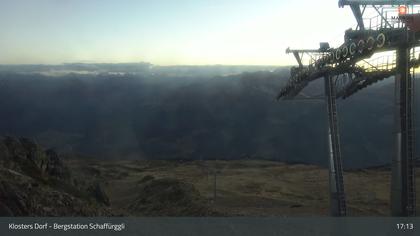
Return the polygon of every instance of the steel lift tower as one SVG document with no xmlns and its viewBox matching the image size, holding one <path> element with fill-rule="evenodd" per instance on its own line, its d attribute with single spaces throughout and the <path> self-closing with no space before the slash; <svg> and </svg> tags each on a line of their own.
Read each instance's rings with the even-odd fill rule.
<svg viewBox="0 0 420 236">
<path fill-rule="evenodd" d="M 420 44 L 420 0 L 339 0 L 339 7 L 349 6 L 352 11 L 357 23 L 357 28 L 345 31 L 344 43 L 337 48 L 330 48 L 327 43 L 321 43 L 318 50 L 295 50 L 287 49 L 285 53 L 293 53 L 299 66 L 291 68 L 291 76 L 287 83 L 281 90 L 276 99 L 292 99 L 298 96 L 301 92 L 310 82 L 320 78 L 324 78 L 325 97 L 328 116 L 329 174 L 330 203 L 331 215 L 344 217 L 347 213 L 344 187 L 342 161 L 340 146 L 336 101 L 337 97 L 344 99 L 378 81 L 395 76 L 395 154 L 392 161 L 391 199 L 391 212 L 393 216 L 416 216 L 415 191 L 415 159 L 414 155 L 415 139 L 413 118 L 414 96 L 414 69 L 420 65 L 420 58 L 416 58 L 415 50 Z M 388 55 L 372 61 L 372 56 L 383 53 Z M 304 55 L 309 55 L 310 59 L 306 66 L 302 59 Z M 374 12 L 374 17 L 366 18 L 367 11 Z"/>
<path fill-rule="evenodd" d="M 337 111 L 336 100 L 336 88 L 334 84 L 334 75 L 326 73 L 323 76 L 324 80 L 325 100 L 327 105 L 328 121 L 328 135 L 327 139 L 329 154 L 329 180 L 330 198 L 331 206 L 330 204 L 331 215 L 336 216 L 342 216 L 346 215 L 346 206 L 344 188 L 342 163 L 339 137 Z M 314 64 L 314 63 L 329 54 L 330 48 L 328 43 L 320 43 L 320 48 L 316 50 L 312 49 L 308 50 L 292 50 L 288 48 L 285 53 L 293 53 L 299 66 L 298 68 L 292 68 L 291 72 L 292 77 L 300 73 L 305 73 L 305 67 L 302 62 L 305 55 L 310 57 L 310 65 Z M 289 83 L 282 91 L 278 97 L 295 98 L 301 91 L 310 81 L 306 81 L 300 84 Z"/>
</svg>

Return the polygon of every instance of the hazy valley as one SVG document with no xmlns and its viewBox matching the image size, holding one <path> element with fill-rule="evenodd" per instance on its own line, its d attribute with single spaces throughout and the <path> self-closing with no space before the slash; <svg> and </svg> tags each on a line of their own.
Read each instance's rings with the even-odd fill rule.
<svg viewBox="0 0 420 236">
<path fill-rule="evenodd" d="M 104 74 L 68 74 L 61 76 L 47 76 L 32 72 L 28 73 L 0 72 L 0 109 L 2 116 L 0 134 L 33 138 L 46 147 L 54 148 L 63 153 L 92 156 L 102 159 L 176 159 L 187 160 L 222 159 L 226 160 L 248 158 L 307 163 L 326 166 L 326 120 L 325 107 L 323 101 L 275 101 L 275 95 L 288 77 L 288 68 L 278 68 L 272 72 L 251 72 L 244 72 L 233 75 L 223 74 L 241 70 L 216 66 L 190 69 L 184 67 L 160 69 L 161 75 L 152 69 L 137 73 L 113 74 L 111 69 Z M 339 119 L 345 168 L 367 167 L 389 163 L 393 152 L 393 87 L 392 78 L 362 91 L 348 99 L 339 101 Z M 322 84 L 315 84 L 304 91 L 308 94 L 322 94 Z"/>
<path fill-rule="evenodd" d="M 8 67 L 0 65 L 0 109 L 2 117 L 0 124 L 0 201 L 0 214 L 5 215 L 26 216 L 279 216 L 328 215 L 328 192 L 325 106 L 323 100 L 275 101 L 275 96 L 288 77 L 289 68 L 231 67 L 222 66 L 204 67 L 184 67 L 154 68 L 151 64 L 131 65 L 82 65 Z M 393 87 L 392 78 L 364 90 L 349 99 L 338 101 L 339 118 L 349 214 L 355 216 L 368 215 L 372 216 L 389 215 L 389 164 L 393 154 Z M 315 83 L 305 90 L 305 94 L 323 94 L 322 83 Z"/>
</svg>

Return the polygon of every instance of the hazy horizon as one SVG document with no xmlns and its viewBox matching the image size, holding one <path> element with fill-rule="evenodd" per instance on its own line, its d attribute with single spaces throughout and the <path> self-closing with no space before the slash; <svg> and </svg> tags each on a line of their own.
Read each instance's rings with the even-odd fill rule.
<svg viewBox="0 0 420 236">
<path fill-rule="evenodd" d="M 0 50 L 2 54 L 0 64 L 13 65 L 41 64 L 56 65 L 67 63 L 129 63 L 146 61 L 158 65 L 289 65 L 294 64 L 293 56 L 284 54 L 288 46 L 296 48 L 317 48 L 320 41 L 328 41 L 333 46 L 340 44 L 345 30 L 355 25 L 350 8 L 338 8 L 338 0 L 331 0 L 320 2 L 305 0 L 298 2 L 291 2 L 279 0 L 270 0 L 262 2 L 247 0 L 220 1 L 190 0 L 171 1 L 159 0 L 151 2 L 126 0 L 118 1 L 83 1 L 79 0 L 67 1 L 41 0 L 2 0 L 0 4 L 0 27 L 2 34 L 0 41 Z"/>
<path fill-rule="evenodd" d="M 165 65 L 161 64 L 157 64 L 150 62 L 145 62 L 142 61 L 138 62 L 76 62 L 54 63 L 32 63 L 10 64 L 6 64 L 0 63 L 0 66 L 60 66 L 65 65 L 86 64 L 92 64 L 105 65 L 110 64 L 108 65 L 119 64 L 149 64 L 153 66 L 170 67 L 181 66 L 198 66 L 196 67 L 203 66 L 234 66 L 232 67 L 239 66 L 247 66 L 264 67 L 268 66 L 283 67 L 288 67 L 293 66 L 293 62 L 289 65 L 267 64 L 195 64 L 197 65 L 191 64 L 169 64 Z"/>
</svg>

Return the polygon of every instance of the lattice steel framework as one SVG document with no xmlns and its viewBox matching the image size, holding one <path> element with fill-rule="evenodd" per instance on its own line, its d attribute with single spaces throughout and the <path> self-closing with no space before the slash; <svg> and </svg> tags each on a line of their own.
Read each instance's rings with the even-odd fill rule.
<svg viewBox="0 0 420 236">
<path fill-rule="evenodd" d="M 395 76 L 395 153 L 392 162 L 391 201 L 391 211 L 393 216 L 415 216 L 416 212 L 415 195 L 415 159 L 414 155 L 415 139 L 413 116 L 414 98 L 414 69 L 420 65 L 420 58 L 416 58 L 414 51 L 420 44 L 420 0 L 385 1 L 381 0 L 339 0 L 339 7 L 349 6 L 352 11 L 357 23 L 356 29 L 350 29 L 345 31 L 344 43 L 336 48 L 330 48 L 328 43 L 321 43 L 319 49 L 313 50 L 295 50 L 288 48 L 285 53 L 293 53 L 299 66 L 291 68 L 291 77 L 278 94 L 277 99 L 295 99 L 309 83 L 323 77 L 328 118 L 329 171 L 331 214 L 335 216 L 343 216 L 347 215 L 343 176 L 342 160 L 340 146 L 336 101 L 337 97 L 344 99 L 381 80 Z M 379 58 L 372 60 L 372 55 L 391 52 Z M 367 17 L 367 11 L 374 12 L 373 17 Z M 305 55 L 310 58 L 305 63 L 303 59 Z"/>
</svg>

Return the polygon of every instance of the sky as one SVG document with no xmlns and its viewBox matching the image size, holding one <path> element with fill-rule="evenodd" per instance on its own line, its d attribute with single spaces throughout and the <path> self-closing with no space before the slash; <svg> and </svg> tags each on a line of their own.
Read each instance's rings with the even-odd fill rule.
<svg viewBox="0 0 420 236">
<path fill-rule="evenodd" d="M 286 0 L 266 0 L 262 1 L 248 0 L 0 0 L 0 64 L 50 64 L 73 63 L 111 63 L 148 62 L 158 65 L 287 65 L 295 63 L 292 55 L 285 54 L 285 48 L 319 48 L 319 42 L 330 42 L 331 46 L 338 46 L 343 42 L 344 30 L 356 26 L 350 8 L 338 8 L 338 0 L 302 0 L 298 1 Z"/>
</svg>

